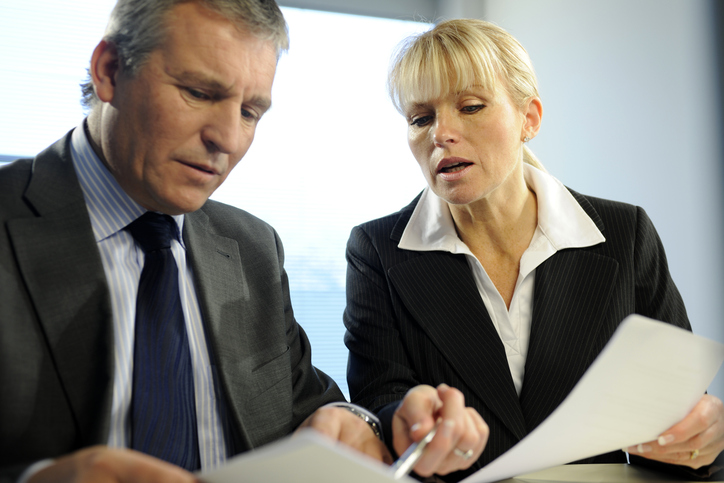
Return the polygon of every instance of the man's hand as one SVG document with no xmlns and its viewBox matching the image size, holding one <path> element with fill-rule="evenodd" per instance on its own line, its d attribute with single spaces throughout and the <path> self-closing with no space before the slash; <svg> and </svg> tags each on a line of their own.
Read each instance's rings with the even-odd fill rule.
<svg viewBox="0 0 724 483">
<path fill-rule="evenodd" d="M 414 442 L 419 441 L 438 423 L 438 429 L 434 437 L 426 447 L 422 456 L 413 469 L 419 476 L 429 476 L 433 474 L 445 474 L 470 467 L 480 456 L 487 442 L 489 429 L 481 416 L 474 409 L 465 407 L 464 397 L 460 391 L 443 384 L 435 388 L 423 385 L 417 386 L 409 391 L 398 408 L 393 418 L 393 443 L 396 453 L 401 454 Z"/>
<path fill-rule="evenodd" d="M 62 482 L 85 483 L 163 483 L 167 482 L 188 483 L 198 482 L 197 478 L 192 474 L 181 468 L 144 454 L 132 450 L 118 449 L 113 449 L 103 446 L 97 446 L 84 449 L 58 459 L 54 463 L 35 474 L 29 479 L 28 483 L 57 483 Z"/>
<path fill-rule="evenodd" d="M 684 419 L 667 430 L 657 440 L 625 448 L 626 452 L 661 462 L 688 466 L 695 469 L 711 464 L 724 449 L 724 405 L 720 399 L 710 395 L 704 395 L 693 409 Z"/>
<path fill-rule="evenodd" d="M 303 428 L 312 428 L 334 440 L 341 442 L 377 460 L 388 464 L 392 464 L 392 458 L 386 446 L 374 433 L 368 424 L 363 420 L 348 410 L 341 407 L 325 406 L 318 409 L 301 424 L 297 431 Z"/>
</svg>

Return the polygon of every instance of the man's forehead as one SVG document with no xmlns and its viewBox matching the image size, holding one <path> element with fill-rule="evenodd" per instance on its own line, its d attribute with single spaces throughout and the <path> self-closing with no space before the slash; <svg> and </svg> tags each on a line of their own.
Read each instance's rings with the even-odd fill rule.
<svg viewBox="0 0 724 483">
<path fill-rule="evenodd" d="M 160 55 L 165 73 L 178 82 L 211 90 L 220 95 L 225 94 L 231 95 L 240 93 L 258 96 L 259 105 L 269 106 L 270 101 L 264 101 L 263 96 L 270 96 L 271 85 L 275 74 L 277 59 L 273 41 L 260 38 L 246 30 L 241 30 L 232 22 L 211 11 L 199 16 L 194 16 L 194 10 L 202 7 L 190 7 L 179 11 L 176 18 L 170 20 L 164 42 L 160 45 L 156 55 Z M 176 8 L 185 7 L 183 3 Z"/>
</svg>

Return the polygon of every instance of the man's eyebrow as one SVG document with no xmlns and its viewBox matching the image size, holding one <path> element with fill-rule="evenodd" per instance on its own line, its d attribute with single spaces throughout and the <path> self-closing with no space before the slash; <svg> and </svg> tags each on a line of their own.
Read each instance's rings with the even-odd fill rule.
<svg viewBox="0 0 724 483">
<path fill-rule="evenodd" d="M 220 93 L 227 93 L 231 88 L 221 83 L 215 79 L 198 72 L 190 71 L 185 71 L 178 74 L 169 74 L 179 82 L 186 83 L 196 86 L 205 88 Z M 271 99 L 261 96 L 254 96 L 247 102 L 262 111 L 262 113 L 268 111 L 271 107 Z"/>
<path fill-rule="evenodd" d="M 271 107 L 272 103 L 270 99 L 262 96 L 255 96 L 250 99 L 248 103 L 256 107 L 263 113 L 267 112 Z"/>
<path fill-rule="evenodd" d="M 180 82 L 188 83 L 193 85 L 200 86 L 221 92 L 225 92 L 229 90 L 229 86 L 225 86 L 215 79 L 198 72 L 189 71 L 185 71 L 178 74 L 168 74 L 170 75 Z"/>
</svg>

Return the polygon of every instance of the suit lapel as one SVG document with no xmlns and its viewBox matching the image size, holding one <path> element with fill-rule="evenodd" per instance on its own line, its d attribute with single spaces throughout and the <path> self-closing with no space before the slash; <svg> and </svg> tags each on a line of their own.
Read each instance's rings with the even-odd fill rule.
<svg viewBox="0 0 724 483">
<path fill-rule="evenodd" d="M 454 255 L 442 252 L 425 252 L 391 268 L 389 275 L 405 306 L 463 380 L 468 381 L 471 389 L 498 418 L 520 439 L 526 434 L 523 416 L 507 362 L 504 348 L 478 292 L 467 262 L 463 255 Z"/>
<path fill-rule="evenodd" d="M 7 227 L 18 264 L 48 343 L 49 349 L 79 426 L 81 445 L 104 443 L 107 436 L 112 391 L 113 369 L 112 317 L 110 301 L 103 267 L 94 238 L 84 199 L 73 168 L 68 148 L 69 135 L 34 159 L 33 173 L 24 197 L 38 216 L 33 218 L 21 218 L 9 221 Z"/>
<path fill-rule="evenodd" d="M 249 449 L 254 445 L 245 425 L 244 403 L 255 395 L 251 384 L 254 365 L 253 355 L 257 352 L 253 344 L 257 339 L 256 335 L 248 333 L 249 325 L 243 322 L 250 320 L 247 309 L 250 304 L 249 285 L 245 279 L 243 268 L 245 263 L 236 240 L 214 234 L 209 229 L 209 218 L 202 210 L 186 215 L 184 226 L 184 237 L 189 249 L 189 256 L 195 279 L 195 286 L 199 299 L 212 361 L 215 366 L 215 374 L 219 379 L 214 386 L 226 390 L 226 408 L 234 421 L 237 450 Z"/>
<path fill-rule="evenodd" d="M 619 264 L 614 260 L 586 249 L 561 250 L 537 268 L 536 273 L 533 318 L 523 386 L 520 399 L 529 431 L 533 429 L 557 407 L 573 388 L 597 354 L 597 339 L 600 331 L 603 317 L 609 304 Z"/>
</svg>

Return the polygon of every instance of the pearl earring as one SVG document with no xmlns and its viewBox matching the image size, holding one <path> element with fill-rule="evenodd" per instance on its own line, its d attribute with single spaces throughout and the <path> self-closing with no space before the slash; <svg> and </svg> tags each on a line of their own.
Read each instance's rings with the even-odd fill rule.
<svg viewBox="0 0 724 483">
<path fill-rule="evenodd" d="M 526 143 L 531 139 L 527 136 L 525 138 L 524 136 L 523 142 Z"/>
</svg>

